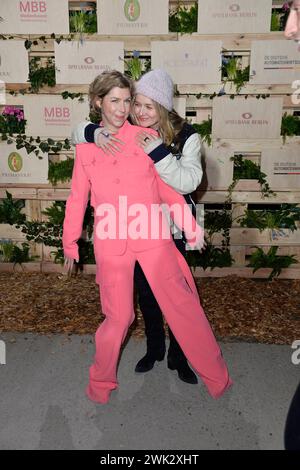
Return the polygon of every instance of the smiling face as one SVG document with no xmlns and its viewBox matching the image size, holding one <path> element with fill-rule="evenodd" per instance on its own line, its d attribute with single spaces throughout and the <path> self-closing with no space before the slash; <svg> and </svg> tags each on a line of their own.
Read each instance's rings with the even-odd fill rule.
<svg viewBox="0 0 300 470">
<path fill-rule="evenodd" d="M 115 133 L 121 128 L 128 117 L 130 109 L 131 97 L 130 90 L 126 88 L 113 87 L 102 99 L 98 99 L 95 103 L 97 107 L 101 108 L 102 120 L 103 125 L 109 130 Z"/>
<path fill-rule="evenodd" d="M 150 127 L 157 130 L 160 118 L 159 114 L 158 109 L 153 100 L 141 94 L 136 94 L 133 105 L 133 112 L 136 118 L 138 125 L 145 127 Z"/>
</svg>

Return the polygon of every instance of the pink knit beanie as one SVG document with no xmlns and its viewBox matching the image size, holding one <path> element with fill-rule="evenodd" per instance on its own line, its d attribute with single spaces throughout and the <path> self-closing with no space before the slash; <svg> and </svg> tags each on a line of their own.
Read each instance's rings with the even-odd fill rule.
<svg viewBox="0 0 300 470">
<path fill-rule="evenodd" d="M 160 104 L 164 107 L 170 112 L 173 108 L 173 91 L 174 86 L 171 78 L 165 70 L 161 69 L 155 69 L 142 76 L 136 84 L 135 88 L 137 94 L 141 94 L 151 99 Z"/>
</svg>

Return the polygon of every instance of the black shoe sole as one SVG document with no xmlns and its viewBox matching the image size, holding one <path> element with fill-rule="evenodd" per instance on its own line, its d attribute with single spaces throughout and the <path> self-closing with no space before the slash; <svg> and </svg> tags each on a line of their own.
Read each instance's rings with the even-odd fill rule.
<svg viewBox="0 0 300 470">
<path fill-rule="evenodd" d="M 178 368 L 173 362 L 168 359 L 168 368 L 171 370 L 176 370 L 178 374 L 179 379 L 184 382 L 190 384 L 198 384 L 198 380 L 195 374 L 194 373 L 189 377 L 184 376 L 186 375 L 181 374 L 179 369 Z"/>
</svg>

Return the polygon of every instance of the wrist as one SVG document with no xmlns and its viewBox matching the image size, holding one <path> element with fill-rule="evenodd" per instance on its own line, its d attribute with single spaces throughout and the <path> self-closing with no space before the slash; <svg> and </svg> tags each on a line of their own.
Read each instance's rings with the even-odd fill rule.
<svg viewBox="0 0 300 470">
<path fill-rule="evenodd" d="M 144 152 L 148 154 L 150 153 L 163 143 L 162 139 L 160 137 L 156 138 L 158 139 L 152 140 L 144 147 Z"/>
</svg>

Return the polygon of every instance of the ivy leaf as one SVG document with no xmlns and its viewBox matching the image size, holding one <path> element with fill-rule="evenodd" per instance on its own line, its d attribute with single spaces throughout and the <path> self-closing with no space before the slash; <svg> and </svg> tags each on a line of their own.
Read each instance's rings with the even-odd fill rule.
<svg viewBox="0 0 300 470">
<path fill-rule="evenodd" d="M 27 39 L 24 44 L 25 48 L 28 50 L 30 49 L 32 45 L 32 41 L 31 41 Z"/>
</svg>

